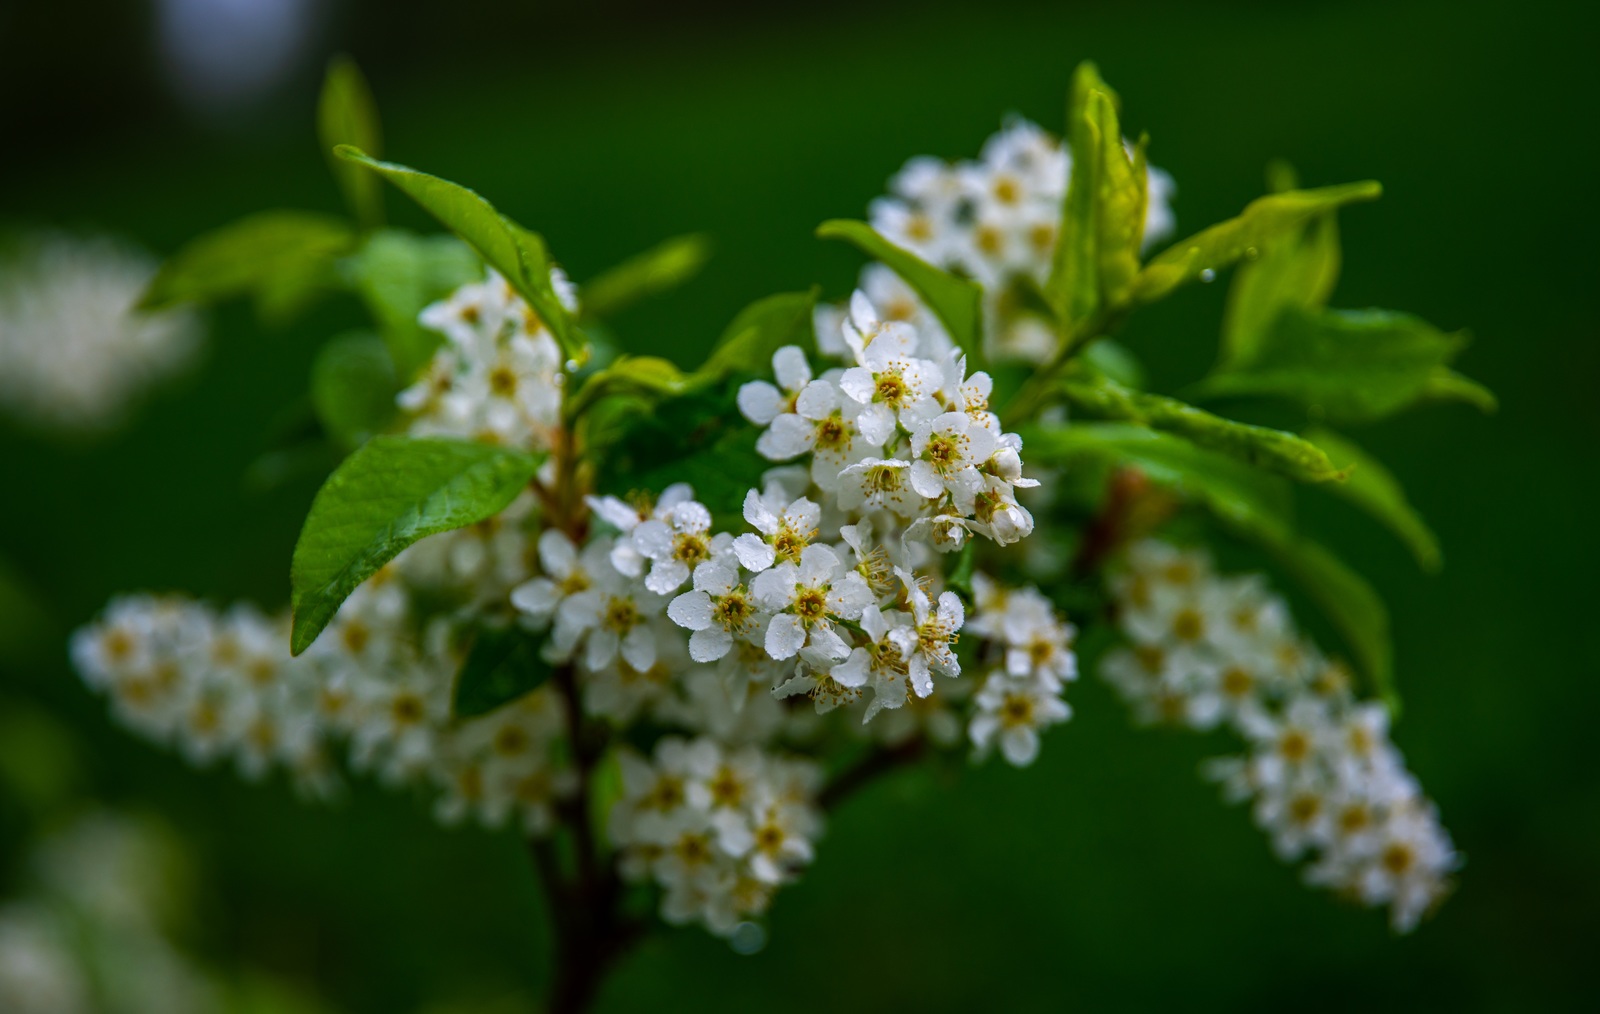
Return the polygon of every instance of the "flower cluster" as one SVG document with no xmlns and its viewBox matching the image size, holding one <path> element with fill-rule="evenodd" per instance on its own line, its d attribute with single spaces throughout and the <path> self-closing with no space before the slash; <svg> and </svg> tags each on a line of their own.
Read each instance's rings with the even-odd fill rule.
<svg viewBox="0 0 1600 1014">
<path fill-rule="evenodd" d="M 610 817 L 610 835 L 621 852 L 620 871 L 630 881 L 652 881 L 663 887 L 662 916 L 671 923 L 699 922 L 718 935 L 730 935 L 740 922 L 764 914 L 778 885 L 788 882 L 813 856 L 812 842 L 822 828 L 815 800 L 822 774 L 818 765 L 749 747 L 727 748 L 707 736 L 689 740 L 671 735 L 658 741 L 650 760 L 628 750 L 620 755 L 623 792 Z"/>
<path fill-rule="evenodd" d="M 97 812 L 83 815 L 33 846 L 26 869 L 17 871 L 28 887 L 21 897 L 0 906 L 0 1009 L 13 1014 L 80 1014 L 108 1010 L 158 1010 L 182 1014 L 204 1014 L 233 1006 L 224 981 L 199 965 L 174 936 L 174 925 L 191 913 L 175 911 L 184 896 L 185 858 L 161 826 L 125 816 Z"/>
<path fill-rule="evenodd" d="M 230 760 L 244 778 L 257 779 L 281 767 L 307 795 L 326 797 L 338 787 L 333 750 L 344 747 L 352 770 L 371 773 L 390 786 L 431 785 L 437 789 L 436 815 L 447 824 L 470 818 L 486 826 L 503 826 L 514 818 L 530 834 L 545 834 L 553 824 L 552 806 L 572 788 L 572 773 L 560 763 L 555 742 L 566 732 L 558 692 L 549 686 L 474 722 L 451 723 L 448 705 L 450 687 L 462 660 L 448 621 L 440 618 L 415 637 L 407 589 L 399 567 L 383 571 L 348 599 L 325 635 L 299 660 L 289 657 L 287 617 L 268 617 L 252 607 L 239 604 L 221 613 L 199 602 L 171 597 L 127 596 L 114 600 L 99 621 L 75 633 L 72 650 L 77 668 L 90 685 L 108 695 L 120 720 L 151 740 L 172 745 L 198 766 Z"/>
<path fill-rule="evenodd" d="M 1070 718 L 1071 710 L 1062 698 L 1066 683 L 1077 678 L 1077 664 L 1073 646 L 1076 630 L 1059 615 L 1048 599 L 1035 588 L 1007 589 L 980 573 L 973 576 L 977 613 L 968 629 L 985 641 L 992 666 L 975 700 L 976 708 L 968 733 L 980 757 L 987 754 L 997 743 L 1007 761 L 1019 767 L 1031 764 L 1039 750 L 1039 731 Z"/>
<path fill-rule="evenodd" d="M 199 351 L 202 333 L 192 312 L 135 313 L 134 308 L 157 268 L 149 256 L 106 238 L 80 239 L 48 234 L 28 241 L 0 270 L 0 407 L 24 420 L 60 430 L 91 431 L 107 429 L 121 421 L 138 397 L 159 380 L 185 367 Z"/>
<path fill-rule="evenodd" d="M 1204 729 L 1226 724 L 1249 744 L 1247 755 L 1214 761 L 1210 769 L 1233 801 L 1252 801 L 1254 818 L 1286 862 L 1312 856 L 1306 879 L 1374 905 L 1388 905 L 1393 927 L 1406 932 L 1446 896 L 1459 859 L 1435 811 L 1389 738 L 1385 708 L 1353 698 L 1345 670 L 1324 658 L 1298 634 L 1284 604 L 1259 577 L 1221 578 L 1204 554 L 1149 540 L 1129 549 L 1125 568 L 1111 580 L 1121 627 L 1132 645 L 1107 654 L 1100 669 L 1145 721 L 1164 721 Z"/>
<path fill-rule="evenodd" d="M 483 282 L 461 286 L 447 299 L 424 310 L 420 323 L 447 338 L 417 380 L 399 395 L 399 405 L 412 416 L 411 433 L 422 435 L 458 437 L 523 448 L 548 449 L 560 416 L 564 358 L 544 323 L 503 277 L 491 270 Z M 577 307 L 576 289 L 558 268 L 551 271 L 551 281 L 559 299 L 571 310 Z"/>
<path fill-rule="evenodd" d="M 867 295 L 858 289 L 832 340 L 818 342 L 847 365 L 815 375 L 799 347 L 781 348 L 772 359 L 777 386 L 762 380 L 746 384 L 739 392 L 739 408 L 751 422 L 766 427 L 757 444 L 757 451 L 774 462 L 810 456 L 809 479 L 822 496 L 836 498 L 839 509 L 852 515 L 877 516 L 905 532 L 906 540 L 924 539 L 943 552 L 960 548 L 970 532 L 1008 546 L 1033 532 L 1033 516 L 1016 500 L 1016 489 L 1039 485 L 1021 475 L 1021 438 L 1004 431 L 988 404 L 993 382 L 986 372 L 967 374 L 964 356 L 925 341 L 907 322 L 882 319 Z"/>
<path fill-rule="evenodd" d="M 1028 310 L 1030 293 L 1037 293 L 1048 280 L 1057 245 L 1062 202 L 1071 172 L 1071 158 L 1058 139 L 1031 122 L 1016 118 L 987 140 L 978 159 L 951 163 L 932 157 L 913 158 L 890 182 L 890 194 L 872 202 L 870 224 L 887 239 L 936 265 L 980 282 L 984 286 L 987 352 L 992 356 L 1042 361 L 1057 347 L 1054 329 L 1045 318 Z M 876 264 L 863 273 L 861 287 L 894 319 L 909 321 L 948 344 L 914 294 L 894 275 Z M 1146 246 L 1168 236 L 1176 225 L 1169 205 L 1174 189 L 1172 177 L 1154 167 L 1148 171 L 1149 196 L 1144 235 Z"/>
</svg>

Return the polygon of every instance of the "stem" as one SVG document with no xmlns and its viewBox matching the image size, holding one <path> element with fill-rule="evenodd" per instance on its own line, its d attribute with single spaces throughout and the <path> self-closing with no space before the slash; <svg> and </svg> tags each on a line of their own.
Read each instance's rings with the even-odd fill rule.
<svg viewBox="0 0 1600 1014">
<path fill-rule="evenodd" d="M 1053 388 L 1061 373 L 1079 351 L 1095 339 L 1116 330 L 1130 310 L 1126 306 L 1110 309 L 1102 308 L 1065 334 L 1060 347 L 1049 361 L 1033 373 L 1007 404 L 1000 414 L 1008 426 L 1014 426 L 1031 419 L 1046 406 Z"/>
<path fill-rule="evenodd" d="M 610 967 L 644 934 L 645 922 L 624 917 L 620 911 L 621 884 L 614 864 L 602 853 L 591 823 L 594 771 L 607 746 L 607 730 L 584 720 L 576 669 L 571 663 L 555 667 L 552 677 L 563 704 L 577 788 L 573 798 L 561 804 L 557 813 L 572 837 L 573 867 L 567 872 L 549 841 L 530 842 L 530 855 L 545 887 L 555 944 L 547 1009 L 554 1014 L 575 1014 L 589 1009 Z M 560 530 L 581 545 L 588 524 L 579 479 L 580 455 L 575 432 L 564 428 L 555 432 L 552 451 L 557 466 L 552 487 L 534 486 L 545 510 L 547 526 Z"/>
</svg>

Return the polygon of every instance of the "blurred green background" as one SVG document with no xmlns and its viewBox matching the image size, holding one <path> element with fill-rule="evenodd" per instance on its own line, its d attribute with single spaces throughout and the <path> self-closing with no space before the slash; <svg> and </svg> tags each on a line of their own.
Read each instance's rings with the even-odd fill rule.
<svg viewBox="0 0 1600 1014">
<path fill-rule="evenodd" d="M 1108 690 L 1091 677 L 1072 689 L 1075 720 L 1049 735 L 1037 766 L 898 776 L 855 799 L 833 820 L 813 870 L 777 900 L 766 951 L 744 958 L 697 930 L 661 933 L 624 964 L 602 998 L 607 1009 L 789 1010 L 980 1009 L 1578 1009 L 1592 1004 L 1600 912 L 1600 768 L 1593 753 L 1600 702 L 1596 528 L 1586 520 L 1600 433 L 1596 168 L 1597 34 L 1579 4 L 1485 3 L 818 5 L 784 13 L 727 5 L 457 3 L 332 4 L 277 89 L 228 107 L 187 107 L 165 82 L 148 11 L 137 5 L 40 5 L 0 12 L 0 228 L 52 225 L 112 230 L 164 254 L 195 233 L 264 207 L 339 208 L 314 138 L 312 108 L 320 63 L 348 49 L 374 80 L 392 157 L 474 186 L 537 230 L 579 281 L 671 233 L 709 231 L 718 252 L 699 281 L 617 320 L 624 342 L 692 364 L 738 308 L 760 295 L 821 282 L 830 297 L 847 292 L 860 257 L 810 237 L 823 218 L 858 215 L 908 155 L 969 156 L 1012 110 L 1058 130 L 1071 66 L 1092 57 L 1123 97 L 1126 126 L 1152 134 L 1152 160 L 1176 176 L 1180 234 L 1230 215 L 1258 193 L 1268 159 L 1288 157 L 1310 185 L 1377 177 L 1386 197 L 1342 215 L 1346 263 L 1336 305 L 1396 307 L 1477 336 L 1459 367 L 1500 394 L 1497 418 L 1459 407 L 1428 408 L 1353 434 L 1398 473 L 1446 546 L 1446 570 L 1430 579 L 1378 527 L 1328 498 L 1308 499 L 1310 520 L 1388 595 L 1407 710 L 1395 735 L 1468 859 L 1457 895 L 1412 938 L 1392 938 L 1381 917 L 1301 887 L 1240 810 L 1224 806 L 1196 770 L 1223 742 L 1133 728 Z M 9 606 L 0 707 L 44 710 L 73 731 L 79 760 L 66 777 L 80 796 L 157 811 L 188 836 L 207 887 L 196 949 L 224 969 L 248 963 L 310 987 L 343 1010 L 383 1012 L 537 993 L 546 973 L 539 894 L 515 837 L 436 828 L 415 801 L 362 787 L 336 808 L 300 806 L 283 785 L 244 786 L 228 771 L 202 773 L 116 729 L 67 668 L 62 638 L 120 589 L 156 588 L 282 604 L 291 545 L 320 475 L 257 493 L 242 478 L 299 395 L 317 343 L 361 319 L 354 305 L 330 304 L 287 330 L 261 330 L 243 306 L 215 313 L 208 361 L 155 398 L 129 429 L 97 444 L 67 445 L 0 429 L 0 555 L 29 589 L 42 620 Z M 1210 365 L 1225 286 L 1188 289 L 1126 333 L 1159 389 L 1174 390 Z M 0 799 L 0 894 L 36 817 L 21 801 Z M 418 226 L 422 216 L 392 197 L 390 214 Z"/>
</svg>

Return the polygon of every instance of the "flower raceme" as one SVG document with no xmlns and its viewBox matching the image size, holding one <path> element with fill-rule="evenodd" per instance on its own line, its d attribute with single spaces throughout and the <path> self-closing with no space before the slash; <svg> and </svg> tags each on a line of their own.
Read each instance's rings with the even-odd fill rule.
<svg viewBox="0 0 1600 1014">
<path fill-rule="evenodd" d="M 851 754 L 876 762 L 962 750 L 1023 768 L 1038 759 L 1044 732 L 1072 717 L 1065 693 L 1078 676 L 1077 629 L 1058 608 L 1098 573 L 1066 575 L 1060 533 L 1047 530 L 1027 554 L 1005 551 L 1035 533 L 1034 510 L 1053 506 L 991 401 L 1006 359 L 1040 366 L 1034 376 L 1055 383 L 1062 334 L 1039 297 L 1054 276 L 1072 159 L 1061 143 L 1033 124 L 1014 120 L 967 163 L 913 158 L 868 213 L 877 234 L 950 275 L 982 317 L 969 327 L 884 264 L 869 264 L 843 305 L 814 307 L 813 345 L 774 335 L 735 367 L 737 412 L 754 430 L 755 467 L 728 490 L 661 462 L 642 492 L 609 477 L 605 377 L 652 407 L 654 375 L 618 373 L 628 360 L 584 372 L 558 314 L 580 310 L 578 291 L 559 270 L 529 278 L 532 247 L 423 309 L 418 322 L 440 342 L 394 400 L 406 436 L 472 441 L 522 453 L 521 493 L 489 519 L 416 541 L 357 588 L 302 657 L 288 656 L 285 616 L 166 597 L 121 596 L 72 640 L 75 665 L 126 726 L 203 764 L 231 762 L 250 779 L 280 767 L 310 796 L 336 795 L 344 767 L 395 788 L 429 789 L 439 821 L 516 828 L 539 843 L 563 833 L 578 848 L 594 828 L 616 850 L 590 856 L 612 876 L 658 889 L 660 917 L 727 935 L 767 912 L 775 893 L 811 863 L 825 813 L 852 784 Z M 1210 769 L 1232 799 L 1247 800 L 1280 856 L 1311 859 L 1306 878 L 1389 908 L 1394 925 L 1407 930 L 1445 895 L 1456 860 L 1450 841 L 1391 743 L 1381 708 L 1355 700 L 1341 671 L 1298 635 L 1286 608 L 1260 578 L 1219 578 L 1205 557 L 1146 540 L 1118 555 L 1108 583 L 1125 646 L 1109 651 L 1098 666 L 1143 720 L 1232 729 L 1247 751 Z M 478 715 L 460 713 L 461 691 L 478 644 L 491 634 L 528 647 L 509 656 L 532 687 Z M 1145 244 L 1171 231 L 1171 178 L 1152 168 L 1145 175 Z M 659 386 L 701 397 L 712 368 L 688 378 L 673 367 Z M 1084 529 L 1079 563 L 1097 547 Z"/>
<path fill-rule="evenodd" d="M 1388 908 L 1395 929 L 1408 931 L 1447 895 L 1459 859 L 1443 826 L 1388 735 L 1387 712 L 1381 705 L 1354 700 L 1344 669 L 1322 657 L 1294 628 L 1284 604 L 1257 579 L 1216 576 L 1208 556 L 1150 540 L 1133 546 L 1112 585 L 1130 647 L 1108 654 L 1100 669 L 1144 721 L 1180 724 L 1203 730 L 1224 725 L 1244 740 L 1248 754 L 1214 761 L 1208 769 L 1231 801 L 1252 803 L 1254 819 L 1287 862 L 1311 855 L 1306 881 Z"/>
</svg>

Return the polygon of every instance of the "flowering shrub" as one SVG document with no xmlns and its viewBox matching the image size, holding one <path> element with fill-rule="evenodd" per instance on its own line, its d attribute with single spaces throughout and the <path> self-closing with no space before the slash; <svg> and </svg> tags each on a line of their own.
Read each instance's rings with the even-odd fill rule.
<svg viewBox="0 0 1600 1014">
<path fill-rule="evenodd" d="M 514 828 L 531 839 L 558 931 L 556 1007 L 582 1006 L 606 968 L 645 927 L 635 896 L 647 892 L 667 923 L 697 923 L 746 947 L 778 890 L 800 877 L 836 804 L 883 770 L 961 753 L 1029 766 L 1047 729 L 1068 721 L 1081 635 L 1140 721 L 1233 729 L 1248 751 L 1212 767 L 1228 797 L 1245 800 L 1283 858 L 1312 857 L 1306 878 L 1388 911 L 1406 931 L 1446 895 L 1456 853 L 1387 734 L 1396 708 L 1385 609 L 1373 589 L 1293 523 L 1294 486 L 1322 486 L 1375 515 L 1431 567 L 1438 547 L 1388 471 L 1327 425 L 1364 423 L 1436 399 L 1493 405 L 1486 390 L 1448 368 L 1462 341 L 1406 314 L 1328 309 L 1339 262 L 1335 212 L 1379 193 L 1375 183 L 1297 190 L 1287 169 L 1240 216 L 1149 254 L 1174 231 L 1173 182 L 1121 135 L 1116 97 L 1087 64 L 1077 71 L 1064 141 L 1025 121 L 1009 122 L 970 163 L 913 158 L 864 221 L 828 221 L 818 234 L 851 242 L 871 258 L 855 292 L 835 306 L 809 292 L 775 295 L 744 309 L 693 372 L 661 357 L 618 353 L 589 334 L 621 305 L 687 279 L 705 257 L 699 238 L 677 239 L 578 286 L 552 260 L 543 240 L 461 186 L 373 157 L 377 126 L 358 74 L 341 64 L 324 90 L 321 124 L 354 220 L 287 212 L 261 214 L 194 242 L 159 273 L 144 300 L 153 309 L 247 293 L 280 308 L 345 289 L 370 308 L 375 331 L 331 340 L 314 367 L 311 395 L 327 440 L 350 451 L 314 500 L 294 554 L 288 613 L 154 596 L 120 597 L 73 641 L 77 667 L 130 727 L 203 763 L 227 760 L 252 779 L 280 767 L 312 797 L 335 794 L 345 771 L 432 790 L 437 819 Z M 1141 389 L 1138 362 L 1109 336 L 1142 305 L 1234 269 L 1218 365 L 1194 396 L 1276 402 L 1319 422 L 1299 433 L 1240 422 Z M 1312 646 L 1264 577 L 1220 578 L 1195 541 L 1249 541 L 1326 612 L 1348 665 Z M 456 235 L 425 238 L 382 226 L 383 181 L 408 194 Z"/>
</svg>

